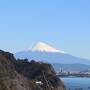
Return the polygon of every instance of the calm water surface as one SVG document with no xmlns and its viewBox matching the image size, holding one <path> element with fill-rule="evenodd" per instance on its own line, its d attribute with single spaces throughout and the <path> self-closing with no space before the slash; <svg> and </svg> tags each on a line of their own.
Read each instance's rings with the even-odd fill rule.
<svg viewBox="0 0 90 90">
<path fill-rule="evenodd" d="M 61 78 L 65 85 L 67 89 L 68 90 L 90 90 L 90 78 Z"/>
</svg>

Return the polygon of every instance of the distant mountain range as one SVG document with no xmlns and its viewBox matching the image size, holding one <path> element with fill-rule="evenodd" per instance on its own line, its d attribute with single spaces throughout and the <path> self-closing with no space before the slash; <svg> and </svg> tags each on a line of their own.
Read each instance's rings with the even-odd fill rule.
<svg viewBox="0 0 90 90">
<path fill-rule="evenodd" d="M 62 64 L 54 63 L 52 64 L 55 70 L 55 71 L 59 72 L 62 68 L 63 71 L 85 71 L 89 70 L 90 72 L 90 65 L 82 64 L 77 63 L 75 64 Z"/>
<path fill-rule="evenodd" d="M 58 66 L 58 64 L 63 64 L 64 67 L 69 67 L 67 69 L 70 67 L 68 66 L 72 67 L 73 65 L 77 68 L 77 66 L 81 66 L 79 67 L 78 68 L 84 67 L 86 66 L 82 64 L 90 65 L 90 60 L 81 58 L 79 57 L 73 56 L 69 54 L 64 51 L 56 49 L 52 47 L 47 44 L 40 42 L 38 43 L 30 50 L 23 51 L 15 53 L 15 57 L 18 58 L 25 59 L 26 58 L 30 60 L 35 60 L 45 62 L 57 64 L 57 68 Z M 72 64 L 71 66 L 69 65 Z"/>
</svg>

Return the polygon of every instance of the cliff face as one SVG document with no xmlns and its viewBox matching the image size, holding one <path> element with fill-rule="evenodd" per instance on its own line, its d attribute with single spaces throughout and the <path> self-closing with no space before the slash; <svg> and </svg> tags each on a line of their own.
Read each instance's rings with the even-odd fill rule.
<svg viewBox="0 0 90 90">
<path fill-rule="evenodd" d="M 56 75 L 54 70 L 50 64 L 43 63 L 39 62 L 35 62 L 35 61 L 28 62 L 27 59 L 23 60 L 16 60 L 13 55 L 13 54 L 7 52 L 1 51 L 0 52 L 0 90 L 65 90 L 64 84 L 62 82 Z"/>
</svg>

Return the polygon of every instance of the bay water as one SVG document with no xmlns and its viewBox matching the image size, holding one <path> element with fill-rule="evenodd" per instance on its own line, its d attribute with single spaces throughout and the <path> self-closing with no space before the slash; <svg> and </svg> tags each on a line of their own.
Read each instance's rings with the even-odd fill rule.
<svg viewBox="0 0 90 90">
<path fill-rule="evenodd" d="M 67 90 L 90 90 L 90 78 L 59 78 L 64 82 L 64 86 L 65 85 Z"/>
</svg>

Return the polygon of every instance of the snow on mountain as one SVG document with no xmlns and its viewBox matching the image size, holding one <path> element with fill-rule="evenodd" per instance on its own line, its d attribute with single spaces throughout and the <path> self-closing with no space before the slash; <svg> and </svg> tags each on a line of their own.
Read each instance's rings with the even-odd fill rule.
<svg viewBox="0 0 90 90">
<path fill-rule="evenodd" d="M 53 52 L 56 53 L 54 52 L 61 53 L 66 53 L 64 51 L 60 50 L 57 49 L 50 46 L 49 45 L 42 42 L 37 43 L 31 50 L 32 51 L 47 52 Z"/>
<path fill-rule="evenodd" d="M 19 52 L 18 52 L 14 54 L 16 58 L 24 59 L 27 58 L 30 60 L 35 60 L 44 62 L 55 63 L 71 64 L 77 63 L 84 64 L 89 64 L 90 66 L 90 60 L 84 59 L 79 57 L 73 56 L 61 50 L 59 50 L 50 46 L 49 45 L 42 42 L 40 42 L 35 45 L 34 46 L 32 49 Z"/>
</svg>

